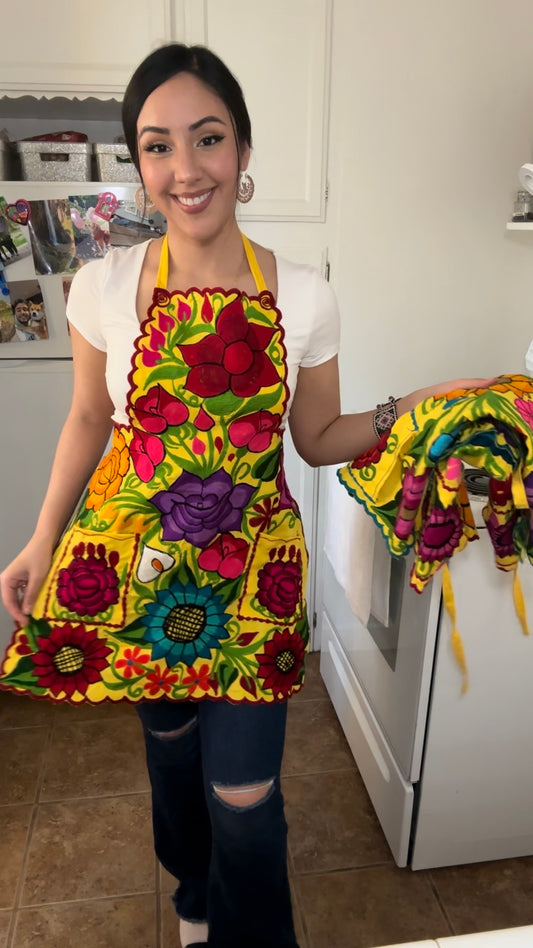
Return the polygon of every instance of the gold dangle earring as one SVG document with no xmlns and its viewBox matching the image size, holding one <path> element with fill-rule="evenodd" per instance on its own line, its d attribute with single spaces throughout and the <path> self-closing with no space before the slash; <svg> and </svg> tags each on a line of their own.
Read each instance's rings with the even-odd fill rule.
<svg viewBox="0 0 533 948">
<path fill-rule="evenodd" d="M 239 174 L 239 178 L 237 192 L 237 200 L 243 204 L 248 203 L 253 197 L 255 186 L 254 182 L 250 174 L 246 171 L 241 171 Z"/>
<path fill-rule="evenodd" d="M 143 184 L 136 190 L 134 198 L 136 206 L 143 217 L 147 214 L 153 213 L 156 209 L 156 205 L 155 205 L 146 191 Z"/>
</svg>

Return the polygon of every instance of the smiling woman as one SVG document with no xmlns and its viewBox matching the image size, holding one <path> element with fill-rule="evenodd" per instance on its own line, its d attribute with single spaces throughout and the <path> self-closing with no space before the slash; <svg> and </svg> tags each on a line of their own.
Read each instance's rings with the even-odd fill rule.
<svg viewBox="0 0 533 948">
<path fill-rule="evenodd" d="M 135 71 L 124 96 L 123 124 L 131 155 L 155 206 L 167 219 L 167 236 L 108 255 L 83 267 L 73 280 L 68 303 L 75 370 L 73 402 L 59 442 L 48 491 L 32 539 L 1 576 L 3 598 L 18 626 L 2 667 L 0 687 L 55 701 L 135 701 L 143 727 L 152 790 L 155 845 L 160 862 L 180 882 L 174 897 L 183 948 L 204 944 L 237 948 L 296 948 L 286 861 L 287 835 L 280 778 L 288 698 L 303 686 L 309 635 L 305 603 L 307 554 L 299 509 L 288 490 L 283 469 L 283 434 L 287 419 L 300 456 L 314 465 L 350 460 L 375 442 L 374 412 L 341 416 L 337 365 L 338 315 L 332 288 L 312 268 L 292 263 L 247 240 L 239 229 L 235 214 L 239 177 L 247 169 L 251 145 L 250 121 L 240 86 L 224 64 L 207 49 L 173 44 L 152 53 Z M 400 412 L 412 408 L 427 392 L 423 390 L 394 402 Z M 88 481 L 90 485 L 69 527 L 65 528 Z M 100 461 L 113 424 L 112 450 Z"/>
</svg>

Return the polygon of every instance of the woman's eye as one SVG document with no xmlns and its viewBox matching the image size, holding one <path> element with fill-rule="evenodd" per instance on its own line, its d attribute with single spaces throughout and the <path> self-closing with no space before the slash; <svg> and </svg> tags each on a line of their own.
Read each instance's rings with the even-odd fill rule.
<svg viewBox="0 0 533 948">
<path fill-rule="evenodd" d="M 214 145 L 223 140 L 224 136 L 215 134 L 205 136 L 200 140 L 199 145 L 201 147 L 210 146 Z"/>
<path fill-rule="evenodd" d="M 144 147 L 144 151 L 151 153 L 159 154 L 163 154 L 169 150 L 167 144 L 154 142 L 148 144 Z"/>
</svg>

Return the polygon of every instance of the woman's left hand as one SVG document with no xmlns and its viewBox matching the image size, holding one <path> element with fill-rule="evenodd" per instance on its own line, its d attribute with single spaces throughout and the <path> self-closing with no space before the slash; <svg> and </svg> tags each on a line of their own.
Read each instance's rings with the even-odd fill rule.
<svg viewBox="0 0 533 948">
<path fill-rule="evenodd" d="M 412 409 L 423 400 L 429 397 L 434 397 L 462 390 L 475 389 L 482 389 L 490 387 L 497 379 L 495 376 L 491 378 L 468 378 L 456 379 L 439 383 L 416 390 L 403 397 L 398 400 L 398 414 L 403 413 Z"/>
</svg>

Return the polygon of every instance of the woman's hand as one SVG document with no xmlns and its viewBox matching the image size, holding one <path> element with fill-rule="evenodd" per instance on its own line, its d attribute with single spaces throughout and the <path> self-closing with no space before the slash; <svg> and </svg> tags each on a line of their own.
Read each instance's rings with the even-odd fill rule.
<svg viewBox="0 0 533 948">
<path fill-rule="evenodd" d="M 487 388 L 496 381 L 496 377 L 490 378 L 463 378 L 439 383 L 416 390 L 399 399 L 397 405 L 399 414 L 409 411 L 425 399 L 429 397 L 433 397 L 465 389 L 480 389 Z"/>
<path fill-rule="evenodd" d="M 33 540 L 29 542 L 21 552 L 5 569 L 0 575 L 0 592 L 5 607 L 18 625 L 23 626 L 27 624 L 28 618 L 32 611 L 37 595 L 50 567 L 52 555 L 52 547 L 49 542 Z"/>
</svg>

